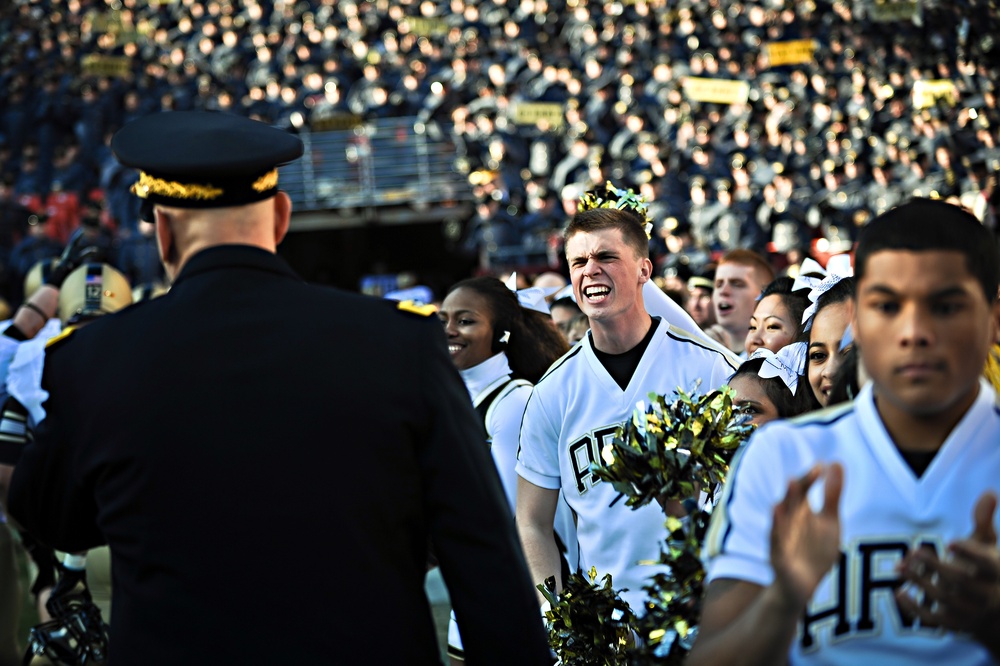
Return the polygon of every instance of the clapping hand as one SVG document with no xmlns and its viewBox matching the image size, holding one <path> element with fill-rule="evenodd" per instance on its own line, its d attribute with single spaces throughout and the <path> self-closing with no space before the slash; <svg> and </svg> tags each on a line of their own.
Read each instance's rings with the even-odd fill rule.
<svg viewBox="0 0 1000 666">
<path fill-rule="evenodd" d="M 970 633 L 993 653 L 994 657 L 1000 657 L 1000 555 L 994 521 L 998 500 L 995 494 L 988 492 L 979 497 L 974 509 L 974 530 L 968 538 L 951 543 L 948 547 L 949 557 L 941 560 L 932 549 L 915 549 L 906 556 L 900 566 L 903 577 L 911 585 L 905 585 L 895 594 L 900 608 L 911 617 L 919 619 L 925 626 L 940 626 L 951 630 Z M 910 592 L 913 587 L 923 593 L 924 600 L 921 604 Z"/>
<path fill-rule="evenodd" d="M 838 505 L 843 484 L 843 468 L 835 463 L 825 467 L 817 465 L 804 476 L 790 482 L 785 497 L 774 509 L 771 537 L 771 562 L 775 575 L 775 583 L 790 606 L 804 608 L 822 579 L 838 559 L 840 554 L 840 525 Z M 823 505 L 819 512 L 812 511 L 807 499 L 808 490 L 821 476 L 824 477 Z"/>
</svg>

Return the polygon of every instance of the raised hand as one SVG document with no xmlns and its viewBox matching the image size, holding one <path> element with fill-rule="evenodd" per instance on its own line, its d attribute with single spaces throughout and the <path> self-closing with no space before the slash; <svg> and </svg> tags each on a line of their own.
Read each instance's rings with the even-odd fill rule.
<svg viewBox="0 0 1000 666">
<path fill-rule="evenodd" d="M 73 233 L 68 240 L 63 252 L 53 266 L 46 279 L 47 284 L 60 288 L 66 277 L 76 268 L 80 265 L 80 256 L 87 248 L 87 240 L 83 228 L 79 227 Z"/>
<path fill-rule="evenodd" d="M 804 608 L 822 579 L 840 556 L 840 538 L 839 501 L 843 484 L 843 468 L 835 463 L 825 467 L 817 465 L 804 476 L 790 482 L 785 497 L 774 509 L 771 536 L 771 562 L 775 575 L 775 584 L 791 606 Z M 808 490 L 820 477 L 824 477 L 824 501 L 820 512 L 813 512 L 807 500 Z"/>
</svg>

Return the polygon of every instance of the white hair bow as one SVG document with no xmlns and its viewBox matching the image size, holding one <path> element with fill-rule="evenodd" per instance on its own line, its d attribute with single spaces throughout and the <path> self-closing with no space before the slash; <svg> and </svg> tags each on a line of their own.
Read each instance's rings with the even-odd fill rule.
<svg viewBox="0 0 1000 666">
<path fill-rule="evenodd" d="M 563 287 L 533 287 L 520 290 L 516 289 L 517 273 L 513 271 L 505 283 L 508 289 L 515 292 L 519 303 L 522 307 L 540 312 L 544 314 L 550 314 L 550 308 L 545 298 L 561 290 Z"/>
<path fill-rule="evenodd" d="M 827 277 L 834 275 L 842 277 L 849 277 L 853 275 L 853 269 L 850 264 L 850 255 L 835 255 L 829 259 L 827 269 L 823 268 L 818 262 L 811 258 L 804 259 L 799 268 L 799 273 L 792 286 L 792 291 L 797 291 L 801 289 L 814 289 L 822 282 L 821 278 L 810 277 L 806 274 L 818 274 Z"/>
<path fill-rule="evenodd" d="M 569 297 L 574 302 L 576 302 L 576 298 L 573 292 L 573 288 L 572 284 L 568 284 L 555 293 L 553 300 L 554 301 L 558 300 L 565 297 Z"/>
<path fill-rule="evenodd" d="M 830 274 L 812 288 L 808 295 L 811 304 L 807 307 L 803 313 L 802 322 L 804 325 L 803 330 L 807 331 L 811 329 L 813 319 L 816 314 L 820 297 L 831 289 L 845 277 L 835 274 Z"/>
<path fill-rule="evenodd" d="M 760 378 L 780 378 L 793 395 L 796 393 L 801 369 L 804 365 L 807 345 L 803 341 L 785 346 L 775 353 L 766 348 L 759 348 L 750 355 L 749 360 L 760 358 L 765 359 L 758 373 Z"/>
<path fill-rule="evenodd" d="M 814 289 L 823 279 L 806 275 L 811 273 L 821 275 L 825 277 L 829 274 L 818 262 L 811 258 L 806 258 L 802 262 L 799 268 L 798 276 L 796 277 L 792 287 L 792 292 L 804 289 Z"/>
<path fill-rule="evenodd" d="M 839 254 L 830 257 L 827 262 L 827 269 L 829 273 L 840 275 L 843 277 L 852 277 L 854 274 L 854 270 L 851 264 L 851 258 L 850 254 Z"/>
</svg>

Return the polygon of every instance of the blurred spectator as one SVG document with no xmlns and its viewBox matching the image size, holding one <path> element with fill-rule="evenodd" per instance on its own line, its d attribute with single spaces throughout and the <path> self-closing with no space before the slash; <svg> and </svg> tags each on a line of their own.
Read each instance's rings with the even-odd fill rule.
<svg viewBox="0 0 1000 666">
<path fill-rule="evenodd" d="M 92 168 L 89 171 L 80 155 L 79 146 L 73 143 L 62 145 L 57 149 L 53 163 L 53 169 L 50 184 L 50 191 L 71 193 L 80 198 L 84 195 L 93 179 Z"/>
<path fill-rule="evenodd" d="M 457 140 L 456 167 L 470 174 L 485 170 L 497 174 L 494 188 L 474 188 L 501 216 L 490 234 L 480 213 L 468 242 L 485 264 L 518 262 L 535 253 L 547 225 L 564 223 L 580 193 L 610 180 L 655 195 L 654 220 L 685 219 L 702 249 L 717 256 L 736 247 L 765 252 L 779 267 L 790 261 L 782 255 L 810 253 L 818 242 L 850 243 L 860 224 L 916 192 L 964 201 L 987 225 L 994 225 L 1000 155 L 996 146 L 999 15 L 989 1 L 919 3 L 915 16 L 883 16 L 886 5 L 829 0 L 790 2 L 715 0 L 693 3 L 650 0 L 622 3 L 481 0 L 340 2 L 251 0 L 234 8 L 217 1 L 140 3 L 128 0 L 115 9 L 87 0 L 26 0 L 0 6 L 0 157 L 21 204 L 38 211 L 51 190 L 79 192 L 101 187 L 117 230 L 135 232 L 138 212 L 125 204 L 134 175 L 112 165 L 103 144 L 108 131 L 155 109 L 206 108 L 233 111 L 295 130 L 350 113 L 365 119 L 415 115 L 431 134 Z M 688 76 L 751 82 L 746 103 L 701 102 L 684 87 Z M 798 62 L 772 66 L 767 47 L 791 39 L 813 39 L 816 49 Z M 518 113 L 524 104 L 547 104 L 536 120 Z M 658 241 L 652 245 L 658 267 L 672 253 Z"/>
<path fill-rule="evenodd" d="M 162 265 L 159 258 L 157 243 L 154 233 L 155 227 L 152 223 L 141 220 L 138 224 L 138 232 L 122 240 L 118 253 L 116 264 L 127 278 L 130 284 L 137 286 L 164 282 L 164 275 Z"/>
<path fill-rule="evenodd" d="M 674 217 L 667 217 L 659 228 L 660 235 L 663 239 L 667 253 L 662 261 L 661 272 L 665 275 L 670 274 L 686 281 L 691 276 L 702 271 L 711 258 L 709 252 L 697 242 L 690 224 Z"/>
<path fill-rule="evenodd" d="M 567 332 L 567 340 L 570 345 L 574 345 L 585 337 L 590 327 L 589 318 L 581 312 L 577 315 L 569 322 Z"/>
<path fill-rule="evenodd" d="M 715 315 L 718 326 L 724 330 L 728 337 L 724 344 L 735 353 L 745 355 L 745 341 L 750 321 L 757 303 L 757 299 L 764 287 L 774 279 L 775 275 L 769 263 L 761 256 L 749 250 L 739 249 L 728 252 L 722 257 L 715 271 L 715 282 L 712 297 Z"/>
<path fill-rule="evenodd" d="M 37 148 L 32 146 L 23 153 L 20 167 L 14 187 L 14 194 L 22 201 L 41 201 L 41 194 L 46 188 L 43 183 L 43 175 L 39 166 Z"/>
<path fill-rule="evenodd" d="M 8 264 L 7 259 L 15 243 L 22 238 L 28 226 L 28 221 L 33 212 L 15 200 L 11 181 L 0 177 L 0 256 L 2 256 L 4 265 Z"/>
<path fill-rule="evenodd" d="M 567 219 L 560 205 L 559 197 L 554 193 L 537 186 L 533 188 L 529 187 L 526 204 L 527 213 L 521 217 L 520 222 L 522 243 L 531 257 L 540 256 L 544 258 L 548 251 L 550 238 L 553 233 L 561 230 Z"/>
<path fill-rule="evenodd" d="M 546 271 L 534 277 L 532 281 L 532 287 L 542 289 L 552 292 L 545 296 L 546 303 L 552 304 L 556 299 L 556 294 L 564 289 L 570 283 L 565 276 L 551 271 Z"/>
<path fill-rule="evenodd" d="M 576 301 L 570 296 L 565 296 L 555 300 L 550 307 L 550 312 L 552 320 L 563 336 L 569 341 L 570 330 L 573 321 L 583 313 Z"/>
<path fill-rule="evenodd" d="M 43 214 L 31 216 L 28 221 L 27 234 L 22 240 L 15 245 L 10 255 L 9 273 L 10 279 L 9 287 L 12 295 L 12 302 L 20 303 L 22 297 L 24 278 L 36 263 L 59 256 L 63 246 L 49 236 L 46 227 L 47 217 Z"/>
<path fill-rule="evenodd" d="M 104 225 L 104 208 L 101 202 L 88 199 L 83 204 L 81 212 L 80 227 L 83 237 L 83 245 L 91 249 L 87 261 L 94 263 L 114 263 L 118 254 L 118 241 L 108 227 Z M 131 280 L 129 284 L 137 284 Z"/>
<path fill-rule="evenodd" d="M 706 331 L 716 323 L 714 308 L 712 302 L 712 294 L 714 290 L 714 270 L 691 277 L 687 283 L 688 298 L 685 305 L 685 309 L 699 327 Z"/>
</svg>

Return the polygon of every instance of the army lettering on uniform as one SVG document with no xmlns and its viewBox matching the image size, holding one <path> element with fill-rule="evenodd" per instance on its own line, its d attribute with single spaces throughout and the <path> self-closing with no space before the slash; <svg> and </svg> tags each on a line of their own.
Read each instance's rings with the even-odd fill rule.
<svg viewBox="0 0 1000 666">
<path fill-rule="evenodd" d="M 572 464 L 578 492 L 583 495 L 601 481 L 592 474 L 590 470 L 591 463 L 600 459 L 600 452 L 606 445 L 611 443 L 620 425 L 616 424 L 595 429 L 573 442 L 569 447 L 569 457 Z"/>
<path fill-rule="evenodd" d="M 878 618 L 872 616 L 873 596 L 880 590 L 887 590 L 889 595 L 893 595 L 896 589 L 902 582 L 898 574 L 891 577 L 875 577 L 875 558 L 891 555 L 893 565 L 903 559 L 908 551 L 908 544 L 904 542 L 887 543 L 859 544 L 858 549 L 861 561 L 861 575 L 860 610 L 856 627 L 857 632 L 875 632 L 879 631 Z M 899 614 L 904 627 L 912 627 L 912 621 Z"/>
<path fill-rule="evenodd" d="M 836 622 L 832 630 L 834 636 L 841 636 L 851 631 L 851 626 L 848 620 L 847 609 L 847 577 L 846 573 L 848 569 L 847 556 L 842 552 L 839 561 L 830 572 L 831 581 L 836 581 L 836 588 L 833 604 L 822 608 L 815 608 L 816 604 L 810 603 L 803 614 L 801 643 L 804 650 L 812 647 L 815 643 L 814 630 L 814 625 L 836 616 Z"/>
<path fill-rule="evenodd" d="M 917 628 L 914 621 L 903 614 L 895 600 L 894 593 L 903 581 L 895 570 L 912 547 L 939 550 L 937 542 L 925 539 L 894 539 L 882 541 L 863 540 L 852 543 L 829 574 L 831 597 L 825 600 L 810 603 L 805 612 L 801 623 L 800 644 L 803 651 L 809 652 L 818 649 L 818 625 L 827 623 L 834 617 L 829 642 L 836 642 L 866 635 L 876 635 L 882 632 L 885 622 L 889 621 L 901 628 L 916 631 L 933 628 L 926 625 Z M 880 597 L 889 600 L 894 611 L 889 618 L 874 611 Z"/>
</svg>

